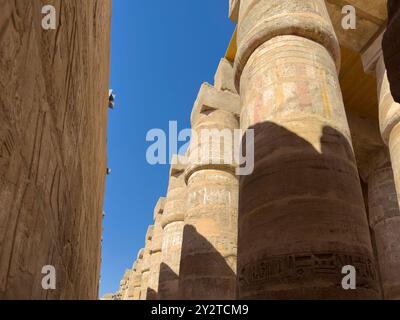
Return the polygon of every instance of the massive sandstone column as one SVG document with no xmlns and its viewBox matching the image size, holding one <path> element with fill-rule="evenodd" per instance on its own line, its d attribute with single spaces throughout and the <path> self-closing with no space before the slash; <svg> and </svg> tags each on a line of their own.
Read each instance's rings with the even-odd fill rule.
<svg viewBox="0 0 400 320">
<path fill-rule="evenodd" d="M 370 207 L 370 223 L 373 230 L 376 243 L 376 249 L 380 268 L 382 288 L 385 299 L 400 299 L 400 279 L 397 272 L 400 268 L 400 253 L 399 249 L 400 237 L 399 207 L 400 199 L 399 193 L 400 187 L 400 104 L 394 102 L 391 92 L 384 60 L 382 52 L 382 42 L 383 34 L 381 34 L 362 55 L 365 71 L 370 73 L 374 72 L 377 76 L 379 107 L 379 120 L 382 137 L 388 148 L 389 156 L 386 152 L 380 154 L 379 161 L 375 160 L 376 172 L 372 172 L 369 184 Z"/>
<path fill-rule="evenodd" d="M 103 198 L 105 185 L 110 39 L 111 0 L 97 1 L 93 0 L 13 1 L 1 1 L 0 20 L 0 299 L 98 299 Z M 56 30 L 43 30 L 42 25 L 42 7 L 46 4 L 55 5 L 57 18 Z M 43 277 L 42 268 L 47 265 L 55 266 L 56 273 L 56 290 L 43 290 L 41 283 Z"/>
<path fill-rule="evenodd" d="M 120 300 L 127 300 L 127 294 L 129 282 L 129 279 L 131 271 L 130 269 L 126 270 L 122 279 L 120 282 L 120 287 L 119 294 Z"/>
<path fill-rule="evenodd" d="M 161 197 L 158 201 L 155 207 L 154 212 L 154 228 L 152 240 L 150 262 L 150 273 L 148 283 L 149 290 L 147 300 L 157 300 L 158 298 L 159 283 L 160 269 L 162 257 L 163 230 L 162 223 L 163 214 L 165 202 L 165 198 Z"/>
<path fill-rule="evenodd" d="M 255 165 L 254 174 L 240 177 L 238 260 L 238 296 L 242 299 L 278 299 L 375 298 L 380 297 L 366 213 L 337 74 L 340 63 L 340 48 L 323 0 L 241 0 L 237 36 L 238 51 L 235 60 L 235 81 L 241 97 L 241 129 L 255 129 Z M 341 285 L 342 277 L 341 270 L 344 265 L 353 265 L 357 271 L 357 289 L 344 291 Z"/>
<path fill-rule="evenodd" d="M 144 249 L 140 249 L 138 253 L 137 262 L 134 268 L 136 272 L 134 276 L 133 277 L 133 300 L 141 300 L 141 296 L 142 278 L 142 269 L 143 263 Z"/>
<path fill-rule="evenodd" d="M 377 256 L 383 293 L 385 299 L 400 299 L 400 231 L 400 214 L 396 191 L 394 183 L 393 173 L 389 156 L 386 149 L 378 153 L 373 160 L 371 165 L 368 182 L 369 220 L 375 242 Z"/>
<path fill-rule="evenodd" d="M 164 300 L 175 300 L 180 298 L 179 293 L 179 273 L 181 257 L 182 243 L 182 237 L 183 233 L 186 195 L 186 184 L 184 178 L 184 171 L 186 167 L 186 158 L 181 156 L 173 156 L 169 179 L 167 197 L 165 202 L 162 222 L 162 226 L 164 231 L 163 235 L 162 254 L 160 269 L 159 286 L 159 299 Z"/>
<path fill-rule="evenodd" d="M 378 84 L 379 110 L 379 118 L 381 131 L 384 142 L 388 145 L 391 159 L 395 183 L 398 196 L 400 193 L 400 119 L 400 104 L 394 102 L 394 100 L 391 94 L 390 87 L 387 76 L 387 72 L 385 67 L 385 63 L 382 55 L 377 59 L 376 70 Z M 400 203 L 400 198 L 398 198 L 398 202 Z"/>
<path fill-rule="evenodd" d="M 135 281 L 137 278 L 137 273 L 138 275 L 137 268 L 137 261 L 135 261 L 130 272 L 129 278 L 127 286 L 127 290 L 125 296 L 125 300 L 134 300 L 135 290 L 136 289 L 134 283 L 135 285 Z"/>
<path fill-rule="evenodd" d="M 140 300 L 147 300 L 148 294 L 148 284 L 150 273 L 151 264 L 150 266 L 151 256 L 151 246 L 154 227 L 152 224 L 151 226 L 149 226 L 146 234 L 145 243 L 145 247 L 143 253 L 143 260 L 141 268 L 141 275 L 142 273 L 141 282 L 141 287 Z"/>
<path fill-rule="evenodd" d="M 187 207 L 185 215 L 180 277 L 180 291 L 183 299 L 234 299 L 236 284 L 237 222 L 238 188 L 238 180 L 235 174 L 235 165 L 233 159 L 229 159 L 233 154 L 233 130 L 238 128 L 239 99 L 238 95 L 203 83 L 193 109 L 191 118 L 193 134 L 197 134 L 198 139 L 192 138 L 189 150 L 189 165 L 185 172 L 188 187 Z M 206 130 L 215 130 L 210 135 L 213 139 L 201 139 Z M 220 139 L 222 135 L 226 135 L 222 141 Z M 223 159 L 224 155 L 229 157 Z M 221 64 L 220 69 L 225 65 Z"/>
</svg>

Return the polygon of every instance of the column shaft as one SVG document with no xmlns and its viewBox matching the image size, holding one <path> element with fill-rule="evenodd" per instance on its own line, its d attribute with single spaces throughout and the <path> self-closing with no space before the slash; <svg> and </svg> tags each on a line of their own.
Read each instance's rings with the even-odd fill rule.
<svg viewBox="0 0 400 320">
<path fill-rule="evenodd" d="M 184 157 L 174 157 L 172 162 L 174 163 L 171 167 L 166 201 L 165 203 L 162 224 L 164 231 L 159 282 L 159 299 L 164 300 L 176 300 L 180 298 L 179 293 L 179 280 L 183 232 L 186 195 L 186 184 L 184 179 L 185 161 Z"/>
<path fill-rule="evenodd" d="M 148 294 L 148 300 L 157 300 L 158 298 L 159 284 L 160 268 L 162 257 L 162 250 L 163 234 L 162 221 L 165 199 L 160 197 L 154 210 L 154 230 L 152 240 L 150 266 L 150 272 L 148 284 L 149 289 Z"/>
<path fill-rule="evenodd" d="M 151 244 L 153 233 L 154 226 L 149 226 L 146 236 L 145 247 L 143 253 L 142 274 L 140 299 L 143 300 L 147 300 L 148 294 L 148 283 L 150 274 L 150 270 L 151 264 L 150 266 L 151 252 Z"/>
<path fill-rule="evenodd" d="M 391 93 L 383 56 L 381 55 L 376 66 L 376 72 L 378 84 L 379 112 L 380 130 L 381 128 L 382 137 L 384 141 L 388 146 L 392 165 L 396 190 L 398 190 L 397 195 L 399 195 L 400 185 L 400 104 L 395 103 Z M 400 203 L 400 198 L 398 198 L 398 203 Z"/>
<path fill-rule="evenodd" d="M 240 177 L 238 259 L 238 296 L 242 299 L 310 299 L 379 298 L 379 292 L 369 230 L 361 188 L 337 74 L 340 58 L 339 46 L 323 0 L 300 1 L 292 0 L 241 0 L 238 31 L 238 53 L 235 60 L 236 84 L 241 96 L 241 129 L 254 129 L 255 139 L 255 168 L 253 174 Z M 357 290 L 344 290 L 340 284 L 344 276 L 341 272 L 344 265 L 353 265 L 357 271 Z"/>
<path fill-rule="evenodd" d="M 389 157 L 385 149 L 376 158 L 369 176 L 368 183 L 369 217 L 370 224 L 375 242 L 377 255 L 377 259 L 379 267 L 384 298 L 387 299 L 400 299 L 400 276 L 399 272 L 400 268 L 400 213 L 394 181 L 393 173 Z"/>
<path fill-rule="evenodd" d="M 235 299 L 236 285 L 237 224 L 238 184 L 233 162 L 227 163 L 222 155 L 233 154 L 233 141 L 229 141 L 229 137 L 233 137 L 233 130 L 239 128 L 238 115 L 221 107 L 226 103 L 229 108 L 239 107 L 239 97 L 235 94 L 224 92 L 205 84 L 201 89 L 192 114 L 192 128 L 198 139 L 192 138 L 190 149 L 190 164 L 185 173 L 188 187 L 187 209 L 185 215 L 180 280 L 180 289 L 184 299 Z M 208 130 L 213 130 L 211 144 L 205 143 L 201 136 Z M 225 131 L 221 142 L 219 135 Z"/>
</svg>

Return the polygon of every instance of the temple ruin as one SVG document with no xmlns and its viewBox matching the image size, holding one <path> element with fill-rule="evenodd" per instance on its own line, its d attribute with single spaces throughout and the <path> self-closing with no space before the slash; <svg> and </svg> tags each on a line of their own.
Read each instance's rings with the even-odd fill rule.
<svg viewBox="0 0 400 320">
<path fill-rule="evenodd" d="M 121 279 L 118 292 L 104 296 L 103 300 L 150 300 L 321 299 L 400 299 L 400 105 L 394 101 L 391 89 L 399 74 L 388 70 L 382 48 L 382 41 L 391 48 L 391 37 L 398 35 L 392 31 L 385 35 L 388 17 L 387 0 L 229 0 L 229 17 L 236 25 L 229 47 L 216 69 L 214 83 L 201 85 L 191 113 L 192 132 L 199 135 L 204 129 L 216 136 L 217 144 L 193 138 L 186 154 L 173 157 L 170 168 L 167 194 L 155 199 L 152 225 L 148 227 L 142 248 Z M 114 96 L 109 87 L 111 0 L 51 0 L 60 14 L 57 21 L 58 31 L 42 29 L 41 7 L 48 1 L 32 1 L 0 1 L 0 299 L 98 299 L 101 256 L 101 240 L 105 175 L 111 171 L 107 166 L 106 151 L 107 111 L 114 106 Z M 242 164 L 233 156 L 239 148 L 235 139 L 225 139 L 217 133 L 233 136 L 239 129 L 243 135 L 242 148 L 248 143 L 247 132 L 253 132 L 254 167 L 250 174 L 237 174 Z M 57 268 L 57 289 L 42 290 L 43 265 Z M 345 269 L 356 273 L 355 287 L 344 286 Z M 400 17 L 393 6 L 392 25 L 399 25 Z M 389 61 L 399 61 L 399 55 L 390 55 Z M 356 20 L 355 29 L 351 20 L 354 12 Z"/>
<path fill-rule="evenodd" d="M 226 54 L 217 68 L 214 85 L 202 84 L 190 118 L 194 133 L 203 128 L 254 130 L 254 171 L 251 175 L 235 176 L 235 164 L 216 164 L 211 155 L 195 162 L 190 158 L 194 152 L 209 148 L 198 141 L 192 142 L 187 153 L 187 160 L 177 176 L 172 173 L 164 211 L 167 215 L 172 211 L 169 204 L 177 198 L 169 189 L 180 181 L 179 206 L 173 207 L 180 215 L 174 254 L 167 254 L 171 247 L 169 224 L 164 223 L 164 240 L 158 294 L 148 287 L 152 299 L 391 299 L 400 299 L 400 221 L 399 202 L 400 174 L 399 120 L 400 106 L 393 101 L 386 73 L 381 44 L 387 21 L 386 1 L 284 0 L 230 0 L 229 17 L 237 26 Z M 348 291 L 342 287 L 344 266 L 353 266 L 357 274 L 357 287 Z M 344 3 L 356 9 L 357 25 L 355 29 L 343 27 Z M 168 283 L 164 278 L 163 273 L 168 273 Z"/>
</svg>

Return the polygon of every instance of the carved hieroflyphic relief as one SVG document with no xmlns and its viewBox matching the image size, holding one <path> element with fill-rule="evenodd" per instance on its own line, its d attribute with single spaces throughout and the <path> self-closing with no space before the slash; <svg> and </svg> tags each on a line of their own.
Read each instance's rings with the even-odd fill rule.
<svg viewBox="0 0 400 320">
<path fill-rule="evenodd" d="M 338 287 L 341 286 L 341 282 L 343 277 L 342 268 L 347 265 L 355 266 L 357 273 L 357 286 L 370 288 L 375 286 L 375 282 L 377 279 L 377 275 L 373 261 L 363 256 L 343 253 L 309 253 L 271 257 L 271 258 L 250 263 L 240 269 L 239 276 L 239 282 L 242 287 L 255 283 L 259 284 L 263 283 L 267 288 L 269 284 L 284 283 L 288 283 L 294 280 L 314 279 L 318 281 L 319 275 L 330 276 L 336 281 Z"/>
<path fill-rule="evenodd" d="M 111 13 L 111 1 L 52 1 L 59 23 L 55 24 L 56 29 L 42 27 L 44 1 L 1 1 L 0 17 L 0 138 L 0 299 L 97 299 L 99 282 L 102 211 L 105 181 L 106 159 L 106 138 L 109 67 L 109 44 Z M 45 290 L 41 285 L 43 265 L 53 267 L 57 276 L 55 286 Z"/>
</svg>

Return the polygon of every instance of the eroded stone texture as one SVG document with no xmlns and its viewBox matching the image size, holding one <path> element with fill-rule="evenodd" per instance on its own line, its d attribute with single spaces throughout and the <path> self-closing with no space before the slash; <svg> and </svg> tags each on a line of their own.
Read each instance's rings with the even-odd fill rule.
<svg viewBox="0 0 400 320">
<path fill-rule="evenodd" d="M 184 220 L 186 196 L 186 184 L 184 178 L 184 172 L 187 160 L 181 156 L 173 157 L 169 178 L 168 191 L 163 214 L 162 226 L 164 231 L 162 250 L 162 256 L 160 268 L 159 287 L 159 299 L 164 300 L 172 300 L 179 299 L 179 280 L 183 230 L 184 226 Z"/>
<path fill-rule="evenodd" d="M 133 277 L 132 279 L 133 291 L 133 300 L 141 300 L 142 276 L 142 270 L 144 253 L 144 249 L 140 249 L 138 253 L 137 262 L 134 268 L 136 272 Z"/>
<path fill-rule="evenodd" d="M 0 299 L 97 299 L 100 267 L 100 248 L 102 213 L 106 166 L 106 144 L 110 43 L 111 0 L 56 0 L 16 1 L 2 0 L 0 14 Z M 42 7 L 48 4 L 55 5 L 58 19 L 57 30 L 45 31 L 42 27 Z M 42 268 L 47 264 L 56 268 L 56 290 L 42 290 Z"/>
<path fill-rule="evenodd" d="M 240 0 L 229 0 L 229 18 L 235 23 L 237 23 L 238 22 L 239 14 Z"/>
<path fill-rule="evenodd" d="M 158 298 L 159 283 L 160 269 L 162 257 L 163 230 L 162 223 L 163 214 L 165 203 L 165 198 L 160 198 L 157 203 L 154 210 L 154 228 L 152 240 L 150 262 L 150 273 L 148 283 L 149 290 L 147 300 L 157 300 Z"/>
<path fill-rule="evenodd" d="M 231 63 L 225 58 L 224 58 L 222 59 L 221 59 L 214 77 L 214 86 L 217 90 L 222 91 L 228 91 L 232 93 L 237 94 L 237 92 L 235 86 L 233 72 L 233 67 Z"/>
<path fill-rule="evenodd" d="M 380 296 L 366 213 L 336 70 L 340 64 L 340 49 L 323 0 L 297 1 L 242 0 L 239 14 L 238 37 L 238 51 L 235 62 L 236 85 L 241 95 L 241 129 L 255 129 L 255 169 L 253 175 L 240 177 L 238 260 L 238 296 L 242 299 L 315 299 L 376 298 Z M 344 265 L 354 265 L 357 270 L 357 290 L 343 290 L 341 269 Z"/>
<path fill-rule="evenodd" d="M 141 268 L 142 277 L 141 280 L 141 287 L 140 300 L 147 300 L 149 289 L 148 290 L 148 285 L 150 273 L 151 263 L 150 265 L 151 259 L 151 246 L 154 228 L 153 224 L 149 226 L 146 234 L 145 243 L 145 247 L 143 251 L 143 260 Z"/>
<path fill-rule="evenodd" d="M 230 92 L 220 91 L 205 83 L 200 91 L 192 113 L 192 128 L 199 138 L 196 142 L 193 138 L 189 150 L 189 165 L 185 172 L 188 188 L 183 239 L 180 278 L 180 290 L 183 299 L 234 299 L 236 284 L 237 223 L 238 187 L 238 180 L 235 174 L 235 165 L 233 161 L 228 162 L 221 156 L 233 153 L 234 145 L 226 139 L 220 139 L 219 134 L 226 130 L 233 138 L 233 130 L 238 128 L 239 96 Z M 210 135 L 215 140 L 201 140 L 203 130 L 218 130 Z M 227 105 L 228 97 L 231 102 Z"/>
<path fill-rule="evenodd" d="M 127 294 L 129 282 L 130 274 L 131 274 L 131 270 L 127 269 L 129 270 L 126 270 L 122 279 L 120 282 L 120 284 L 119 295 L 121 300 L 127 300 Z"/>
<path fill-rule="evenodd" d="M 400 299 L 400 276 L 399 272 L 400 268 L 400 214 L 392 169 L 388 150 L 385 148 L 374 157 L 372 161 L 368 182 L 369 220 L 375 242 L 378 264 L 379 262 L 380 277 L 383 293 L 385 299 Z"/>
<path fill-rule="evenodd" d="M 377 62 L 376 69 L 378 84 L 379 110 L 379 119 L 382 136 L 383 139 L 389 148 L 393 171 L 396 190 L 400 190 L 400 104 L 396 103 L 393 98 L 391 92 L 384 60 L 382 54 Z M 398 202 L 400 203 L 400 198 L 398 198 Z M 397 192 L 398 196 L 399 192 Z"/>
</svg>

